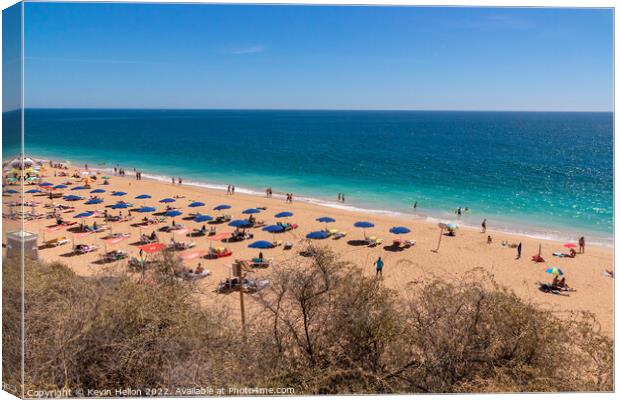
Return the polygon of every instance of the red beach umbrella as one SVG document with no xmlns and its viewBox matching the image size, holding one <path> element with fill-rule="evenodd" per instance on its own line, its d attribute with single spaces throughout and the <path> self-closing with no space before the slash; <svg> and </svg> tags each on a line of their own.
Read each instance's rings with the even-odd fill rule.
<svg viewBox="0 0 620 400">
<path fill-rule="evenodd" d="M 148 253 L 152 253 L 160 251 L 166 247 L 166 245 L 162 243 L 153 243 L 145 245 L 139 247 L 143 252 Z"/>
<path fill-rule="evenodd" d="M 576 244 L 572 243 L 565 243 L 563 246 L 567 248 L 576 248 L 577 246 Z"/>
</svg>

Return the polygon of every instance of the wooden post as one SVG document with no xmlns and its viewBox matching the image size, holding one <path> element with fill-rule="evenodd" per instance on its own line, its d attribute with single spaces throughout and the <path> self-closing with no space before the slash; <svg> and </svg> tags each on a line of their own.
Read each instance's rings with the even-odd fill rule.
<svg viewBox="0 0 620 400">
<path fill-rule="evenodd" d="M 232 269 L 233 275 L 239 279 L 240 307 L 241 316 L 242 332 L 245 339 L 246 333 L 245 309 L 244 302 L 244 290 L 243 285 L 244 273 L 243 268 L 244 270 L 244 263 L 240 261 L 236 260 L 233 265 Z"/>
</svg>

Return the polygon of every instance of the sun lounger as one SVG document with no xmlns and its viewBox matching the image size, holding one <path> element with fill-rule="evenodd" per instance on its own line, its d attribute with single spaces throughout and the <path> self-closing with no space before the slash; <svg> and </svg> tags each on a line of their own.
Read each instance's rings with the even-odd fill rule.
<svg viewBox="0 0 620 400">
<path fill-rule="evenodd" d="M 215 248 L 211 247 L 209 250 L 209 252 L 206 257 L 211 258 L 221 258 L 230 256 L 234 253 L 227 248 L 223 247 L 219 247 Z"/>
<path fill-rule="evenodd" d="M 190 243 L 184 242 L 173 242 L 168 245 L 168 249 L 175 250 L 184 250 L 192 248 L 196 246 L 196 242 L 188 242 Z"/>
<path fill-rule="evenodd" d="M 266 259 L 254 258 L 248 262 L 249 265 L 254 268 L 266 268 L 272 265 L 272 259 Z"/>
<path fill-rule="evenodd" d="M 104 254 L 102 258 L 104 262 L 111 262 L 118 261 L 124 259 L 128 257 L 128 255 L 126 252 L 119 250 L 114 250 Z"/>
<path fill-rule="evenodd" d="M 214 222 L 218 223 L 222 223 L 231 221 L 232 220 L 232 216 L 230 215 L 223 215 L 216 217 L 214 220 Z"/>
<path fill-rule="evenodd" d="M 140 238 L 140 244 L 147 244 L 154 243 L 158 241 L 158 237 L 152 238 L 148 235 L 144 234 L 142 234 Z"/>
<path fill-rule="evenodd" d="M 201 273 L 191 272 L 188 271 L 183 273 L 183 279 L 190 280 L 196 280 L 204 278 L 212 274 L 211 273 L 211 272 L 205 269 Z"/>
<path fill-rule="evenodd" d="M 283 248 L 284 250 L 288 250 L 292 249 L 293 245 L 294 244 L 290 241 L 285 241 L 287 242 L 284 242 Z"/>
<path fill-rule="evenodd" d="M 57 238 L 45 241 L 45 246 L 50 247 L 55 247 L 69 243 L 69 240 L 65 237 L 59 237 Z"/>
<path fill-rule="evenodd" d="M 244 291 L 249 293 L 253 293 L 258 291 L 268 286 L 270 281 L 266 280 L 252 280 L 244 277 L 243 282 Z M 222 293 L 226 293 L 234 291 L 239 290 L 241 283 L 239 278 L 236 277 L 232 278 L 228 278 L 223 281 L 221 281 L 218 287 L 218 292 Z"/>
<path fill-rule="evenodd" d="M 96 251 L 99 248 L 95 245 L 79 244 L 73 247 L 73 249 L 76 254 L 84 254 Z"/>
</svg>

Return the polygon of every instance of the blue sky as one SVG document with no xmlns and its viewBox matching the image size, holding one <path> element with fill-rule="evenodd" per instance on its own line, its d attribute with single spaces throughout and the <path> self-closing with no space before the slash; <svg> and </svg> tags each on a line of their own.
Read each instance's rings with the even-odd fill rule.
<svg viewBox="0 0 620 400">
<path fill-rule="evenodd" d="M 608 9 L 547 9 L 283 6 L 115 4 L 25 3 L 25 105 L 29 107 L 196 108 L 389 109 L 528 110 L 610 111 L 613 106 L 613 12 Z"/>
</svg>

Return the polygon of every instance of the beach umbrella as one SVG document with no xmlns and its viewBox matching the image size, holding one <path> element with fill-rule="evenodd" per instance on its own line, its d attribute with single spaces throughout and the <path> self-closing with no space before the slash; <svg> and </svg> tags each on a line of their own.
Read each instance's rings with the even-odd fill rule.
<svg viewBox="0 0 620 400">
<path fill-rule="evenodd" d="M 222 204 L 222 205 L 215 206 L 213 210 L 218 211 L 224 210 L 226 209 L 230 209 L 231 207 L 231 206 L 226 204 Z"/>
<path fill-rule="evenodd" d="M 147 194 L 142 194 L 137 196 L 136 195 L 135 199 L 147 199 L 151 198 L 151 196 Z"/>
<path fill-rule="evenodd" d="M 323 217 L 317 218 L 316 221 L 320 222 L 325 223 L 325 230 L 327 230 L 327 223 L 332 223 L 337 221 L 333 218 L 326 216 Z"/>
<path fill-rule="evenodd" d="M 311 232 L 306 235 L 306 238 L 311 239 L 324 239 L 330 236 L 330 235 L 328 232 L 324 231 L 313 231 L 315 232 Z"/>
<path fill-rule="evenodd" d="M 68 188 L 68 186 L 63 184 L 59 184 L 55 186 L 52 187 L 55 189 L 64 189 Z"/>
<path fill-rule="evenodd" d="M 248 248 L 267 249 L 272 248 L 274 247 L 273 243 L 267 241 L 261 240 L 262 241 L 257 241 L 252 243 L 248 245 Z"/>
<path fill-rule="evenodd" d="M 85 190 L 88 188 L 84 186 L 77 186 L 75 188 L 74 186 L 71 190 L 73 191 L 80 190 Z"/>
<path fill-rule="evenodd" d="M 48 182 L 42 182 L 44 183 L 40 183 L 39 186 L 44 187 L 52 187 L 53 185 L 52 183 Z"/>
<path fill-rule="evenodd" d="M 15 194 L 19 193 L 18 191 L 13 189 L 9 189 L 9 190 L 4 191 L 4 193 L 11 194 Z"/>
<path fill-rule="evenodd" d="M 205 206 L 205 203 L 200 202 L 196 201 L 198 202 L 193 202 L 188 206 L 193 208 L 196 207 L 200 207 Z"/>
<path fill-rule="evenodd" d="M 251 223 L 249 221 L 243 220 L 232 220 L 228 225 L 232 227 L 244 228 L 251 227 Z"/>
<path fill-rule="evenodd" d="M 572 243 L 565 243 L 563 246 L 567 248 L 576 248 L 577 246 L 576 244 Z"/>
<path fill-rule="evenodd" d="M 170 210 L 165 213 L 165 216 L 170 217 L 175 217 L 183 214 L 182 213 L 182 212 L 178 210 Z"/>
<path fill-rule="evenodd" d="M 103 189 L 99 188 L 97 189 L 95 189 L 90 192 L 91 193 L 95 194 L 100 193 L 102 193 L 107 192 Z"/>
<path fill-rule="evenodd" d="M 91 217 L 95 214 L 91 212 L 83 212 L 74 216 L 74 218 L 79 218 L 81 219 Z"/>
<path fill-rule="evenodd" d="M 447 225 L 446 223 L 446 228 L 450 230 L 455 230 L 459 228 L 459 225 L 454 223 L 448 223 Z"/>
<path fill-rule="evenodd" d="M 145 245 L 139 247 L 139 249 L 146 253 L 152 253 L 160 251 L 166 247 L 166 245 L 162 243 L 153 243 Z"/>
<path fill-rule="evenodd" d="M 276 233 L 284 231 L 284 227 L 280 225 L 270 225 L 263 228 L 261 229 L 264 231 L 271 233 Z"/>
<path fill-rule="evenodd" d="M 283 218 L 290 217 L 294 215 L 292 212 L 284 211 L 285 212 L 281 212 L 275 215 L 276 218 Z"/>
<path fill-rule="evenodd" d="M 25 192 L 26 193 L 31 194 L 38 193 L 42 193 L 42 191 L 38 189 L 31 189 Z"/>
<path fill-rule="evenodd" d="M 103 178 L 101 179 L 108 180 L 106 179 L 111 179 L 111 177 L 106 175 L 105 175 L 101 177 Z"/>
<path fill-rule="evenodd" d="M 98 198 L 92 198 L 94 199 L 90 199 L 83 204 L 89 205 L 98 204 L 99 204 L 103 202 L 103 200 Z"/>
<path fill-rule="evenodd" d="M 410 229 L 400 226 L 396 226 L 398 227 L 393 227 L 390 229 L 390 233 L 397 234 L 405 234 L 410 232 Z"/>
<path fill-rule="evenodd" d="M 171 203 L 176 201 L 175 199 L 171 198 L 165 198 L 159 201 L 161 203 Z"/>
<path fill-rule="evenodd" d="M 154 212 L 156 211 L 156 208 L 154 207 L 149 207 L 145 206 L 136 210 L 136 211 L 141 213 Z"/>
<path fill-rule="evenodd" d="M 261 210 L 254 208 L 250 208 L 245 210 L 241 213 L 246 214 L 253 214 L 260 213 L 261 211 Z"/>
<path fill-rule="evenodd" d="M 374 224 L 370 222 L 364 221 L 359 221 L 354 223 L 354 226 L 360 228 L 369 228 L 374 227 Z"/>
<path fill-rule="evenodd" d="M 62 198 L 67 201 L 74 201 L 81 200 L 84 198 L 79 196 L 73 195 L 69 195 Z"/>
<path fill-rule="evenodd" d="M 197 222 L 205 222 L 213 220 L 212 216 L 199 214 L 194 217 L 194 221 Z"/>
<path fill-rule="evenodd" d="M 112 196 L 124 196 L 128 193 L 120 191 L 118 192 L 116 192 L 112 193 Z"/>
<path fill-rule="evenodd" d="M 113 209 L 125 209 L 129 207 L 129 205 L 125 203 L 117 203 L 113 205 L 110 207 Z"/>
<path fill-rule="evenodd" d="M 560 269 L 556 267 L 549 267 L 545 272 L 549 274 L 554 275 L 560 276 L 564 275 L 563 271 Z"/>
</svg>

